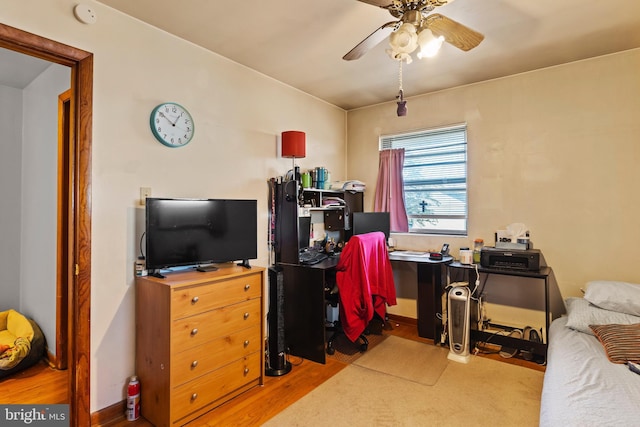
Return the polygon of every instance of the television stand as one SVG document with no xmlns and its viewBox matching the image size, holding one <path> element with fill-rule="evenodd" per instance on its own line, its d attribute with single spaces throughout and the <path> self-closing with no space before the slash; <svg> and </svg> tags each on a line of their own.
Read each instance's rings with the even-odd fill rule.
<svg viewBox="0 0 640 427">
<path fill-rule="evenodd" d="M 205 266 L 199 266 L 195 269 L 199 272 L 209 272 L 218 270 L 218 267 L 217 267 L 213 265 L 207 265 Z"/>
<path fill-rule="evenodd" d="M 167 277 L 162 274 L 161 274 L 160 270 L 154 270 L 154 271 L 149 273 L 149 277 L 150 276 L 163 279 Z"/>
<path fill-rule="evenodd" d="M 250 266 L 249 261 L 250 260 L 246 259 L 236 265 L 243 267 L 244 267 L 248 269 L 251 269 L 251 264 Z"/>
</svg>

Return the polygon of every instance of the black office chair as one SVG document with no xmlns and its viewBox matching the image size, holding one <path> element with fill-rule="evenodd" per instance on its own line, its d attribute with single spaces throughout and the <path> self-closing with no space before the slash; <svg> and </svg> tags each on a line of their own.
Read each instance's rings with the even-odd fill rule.
<svg viewBox="0 0 640 427">
<path fill-rule="evenodd" d="M 384 232 L 372 232 L 351 237 L 341 253 L 339 262 L 336 267 L 336 281 L 339 306 L 339 319 L 336 326 L 336 330 L 328 341 L 326 352 L 331 355 L 335 353 L 334 342 L 339 335 L 344 334 L 352 343 L 360 339 L 360 351 L 365 352 L 368 347 L 368 341 L 365 336 L 369 323 L 376 315 L 381 319 L 386 319 L 386 305 L 396 305 L 395 287 Z M 327 299 L 330 305 L 335 303 L 335 291 L 333 298 L 330 291 Z"/>
<path fill-rule="evenodd" d="M 338 316 L 338 319 L 327 323 L 327 330 L 333 331 L 333 333 L 328 340 L 326 350 L 327 354 L 332 355 L 336 353 L 335 344 L 342 335 L 346 337 Z M 339 293 L 337 285 L 333 286 L 325 289 L 325 298 L 327 306 L 331 307 L 335 310 L 339 310 L 340 304 Z M 366 336 L 370 334 L 369 328 L 366 328 L 358 337 L 360 344 L 359 349 L 361 353 L 368 349 L 369 342 Z"/>
</svg>

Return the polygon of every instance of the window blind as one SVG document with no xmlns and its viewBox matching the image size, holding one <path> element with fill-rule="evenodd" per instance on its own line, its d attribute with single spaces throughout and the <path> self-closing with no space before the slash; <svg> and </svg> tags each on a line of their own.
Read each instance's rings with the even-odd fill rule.
<svg viewBox="0 0 640 427">
<path fill-rule="evenodd" d="M 405 148 L 405 158 L 403 170 L 405 203 L 409 220 L 409 232 L 424 233 L 466 235 L 467 228 L 467 146 L 466 124 L 397 135 L 380 137 L 380 149 Z"/>
</svg>

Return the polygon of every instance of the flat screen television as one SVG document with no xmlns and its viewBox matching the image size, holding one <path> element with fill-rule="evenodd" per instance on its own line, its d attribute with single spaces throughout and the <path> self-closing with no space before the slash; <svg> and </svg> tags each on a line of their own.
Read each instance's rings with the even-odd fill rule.
<svg viewBox="0 0 640 427">
<path fill-rule="evenodd" d="M 147 269 L 155 272 L 161 269 L 179 266 L 195 266 L 202 271 L 216 269 L 210 264 L 236 261 L 240 260 L 242 265 L 249 268 L 249 260 L 257 258 L 257 200 L 206 199 L 147 198 L 145 217 L 146 261 Z"/>
<path fill-rule="evenodd" d="M 369 233 L 369 232 L 380 231 L 384 233 L 387 240 L 388 241 L 390 234 L 390 216 L 389 212 L 354 212 L 352 215 L 352 233 L 353 235 Z"/>
</svg>

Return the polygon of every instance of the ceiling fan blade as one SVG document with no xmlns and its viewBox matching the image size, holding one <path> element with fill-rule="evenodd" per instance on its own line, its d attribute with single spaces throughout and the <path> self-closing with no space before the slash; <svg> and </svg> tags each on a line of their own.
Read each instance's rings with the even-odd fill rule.
<svg viewBox="0 0 640 427">
<path fill-rule="evenodd" d="M 484 35 L 451 19 L 437 13 L 431 14 L 426 18 L 426 26 L 437 36 L 443 36 L 447 42 L 455 46 L 464 51 L 468 51 L 479 45 L 484 40 Z"/>
<path fill-rule="evenodd" d="M 376 30 L 363 40 L 350 51 L 342 57 L 345 60 L 354 60 L 361 57 L 371 49 L 377 45 L 390 35 L 394 30 L 399 22 L 397 21 L 393 21 L 385 24 Z"/>
<path fill-rule="evenodd" d="M 383 8 L 386 8 L 392 5 L 393 1 L 391 0 L 358 0 L 358 1 Z"/>
</svg>

